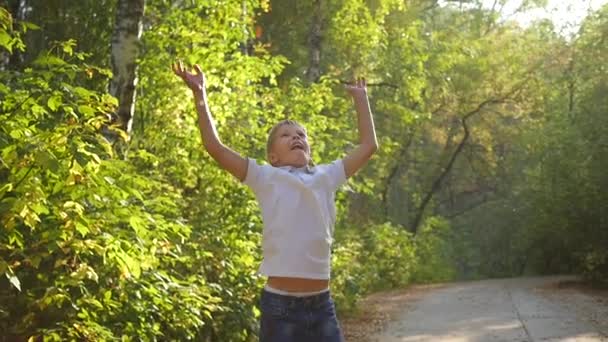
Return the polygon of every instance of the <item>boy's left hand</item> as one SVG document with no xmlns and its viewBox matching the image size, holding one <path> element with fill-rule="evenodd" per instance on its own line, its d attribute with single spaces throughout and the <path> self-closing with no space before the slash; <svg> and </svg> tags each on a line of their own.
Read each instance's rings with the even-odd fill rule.
<svg viewBox="0 0 608 342">
<path fill-rule="evenodd" d="M 357 117 L 359 134 L 359 144 L 346 155 L 343 159 L 344 171 L 346 176 L 350 177 L 368 161 L 373 153 L 377 150 L 378 146 L 369 102 L 367 96 L 366 82 L 364 78 L 358 78 L 354 84 L 349 84 L 345 86 L 346 90 L 353 98 L 354 105 L 357 113 Z"/>
<path fill-rule="evenodd" d="M 358 78 L 355 82 L 354 84 L 349 84 L 345 86 L 346 89 L 349 94 L 355 98 L 366 97 L 367 95 L 366 80 L 363 78 Z"/>
</svg>

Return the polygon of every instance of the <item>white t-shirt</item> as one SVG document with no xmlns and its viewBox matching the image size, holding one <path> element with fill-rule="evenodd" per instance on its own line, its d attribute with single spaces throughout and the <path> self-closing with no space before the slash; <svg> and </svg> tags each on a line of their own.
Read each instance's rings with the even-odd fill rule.
<svg viewBox="0 0 608 342">
<path fill-rule="evenodd" d="M 342 160 L 337 160 L 330 164 L 319 165 L 311 168 L 281 167 L 274 167 L 270 165 L 260 165 L 253 159 L 249 159 L 247 173 L 244 183 L 250 187 L 255 194 L 261 209 L 264 226 L 263 231 L 263 260 L 259 270 L 262 275 L 305 278 L 312 279 L 330 279 L 330 251 L 336 215 L 335 210 L 335 190 L 346 181 L 346 177 Z"/>
</svg>

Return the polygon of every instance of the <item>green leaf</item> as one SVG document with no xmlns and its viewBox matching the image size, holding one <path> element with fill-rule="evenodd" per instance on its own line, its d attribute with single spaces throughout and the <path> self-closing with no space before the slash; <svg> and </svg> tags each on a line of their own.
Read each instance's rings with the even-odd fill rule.
<svg viewBox="0 0 608 342">
<path fill-rule="evenodd" d="M 33 63 L 34 65 L 42 67 L 58 66 L 62 66 L 67 64 L 64 60 L 58 57 L 46 54 L 42 54 L 36 58 Z"/>
<path fill-rule="evenodd" d="M 114 106 L 118 106 L 118 99 L 115 97 L 109 94 L 103 94 L 102 97 L 102 101 L 107 104 Z"/>
<path fill-rule="evenodd" d="M 39 215 L 42 214 L 49 214 L 49 210 L 46 206 L 39 202 L 35 202 L 37 203 L 30 203 L 29 206 L 35 213 Z"/>
<path fill-rule="evenodd" d="M 47 106 L 53 111 L 56 111 L 62 103 L 62 99 L 61 95 L 55 95 L 51 97 L 50 97 L 47 102 Z"/>
<path fill-rule="evenodd" d="M 117 255 L 119 263 L 124 267 L 121 267 L 122 271 L 126 276 L 131 275 L 135 277 L 135 278 L 139 278 L 141 274 L 141 268 L 140 264 L 137 260 L 125 253 L 118 253 Z"/>
<path fill-rule="evenodd" d="M 0 7 L 0 26 L 5 27 L 3 28 L 8 28 L 12 27 L 13 23 L 12 17 L 9 11 L 2 7 Z"/>
<path fill-rule="evenodd" d="M 11 42 L 12 38 L 11 37 L 4 29 L 0 29 L 0 46 L 3 47 L 11 53 L 12 53 L 12 46 Z"/>
<path fill-rule="evenodd" d="M 84 211 L 84 207 L 79 203 L 74 201 L 67 201 L 63 204 L 63 208 L 68 209 L 69 209 L 75 212 L 79 215 L 82 215 Z"/>
<path fill-rule="evenodd" d="M 141 275 L 141 267 L 140 263 L 136 260 L 132 258 L 128 258 L 130 259 L 126 260 L 128 268 L 131 273 L 136 279 L 140 277 Z"/>
<path fill-rule="evenodd" d="M 139 200 L 142 202 L 144 201 L 144 199 L 141 193 L 136 189 L 131 188 L 127 188 L 128 192 L 129 192 Z"/>
<path fill-rule="evenodd" d="M 5 85 L 0 83 L 0 93 L 6 94 L 10 92 L 11 92 L 11 88 Z"/>
<path fill-rule="evenodd" d="M 137 216 L 131 216 L 129 220 L 129 222 L 131 226 L 138 236 L 143 237 L 145 237 L 146 233 L 146 228 L 147 226 L 145 221 L 141 218 Z"/>
<path fill-rule="evenodd" d="M 87 301 L 91 304 L 92 304 L 98 309 L 102 310 L 104 308 L 102 303 L 100 302 L 96 299 L 94 298 L 92 298 Z"/>
<path fill-rule="evenodd" d="M 8 192 L 12 191 L 13 186 L 12 183 L 6 183 L 8 184 L 4 184 L 1 188 L 0 186 L 0 198 L 4 197 L 4 194 Z"/>
<path fill-rule="evenodd" d="M 85 88 L 77 86 L 73 88 L 74 93 L 75 93 L 80 97 L 86 99 L 87 99 L 93 96 L 94 94 L 93 92 Z"/>
<path fill-rule="evenodd" d="M 77 221 L 75 223 L 75 227 L 77 231 L 81 234 L 82 238 L 83 236 L 84 238 L 89 231 L 89 228 L 85 225 Z"/>
<path fill-rule="evenodd" d="M 40 26 L 37 25 L 31 22 L 24 22 L 26 21 L 20 23 L 28 29 L 33 30 L 40 30 Z"/>
<path fill-rule="evenodd" d="M 73 39 L 71 39 L 67 41 L 61 43 L 62 51 L 71 56 L 73 53 L 73 47 L 76 46 L 76 41 Z"/>
<path fill-rule="evenodd" d="M 80 147 L 77 153 L 77 154 L 81 154 L 84 155 L 80 158 L 88 160 L 87 161 L 87 163 L 92 160 L 93 161 L 100 164 L 101 160 L 97 154 L 87 151 L 84 147 Z"/>
<path fill-rule="evenodd" d="M 23 132 L 20 130 L 17 129 L 10 131 L 9 134 L 13 139 L 19 139 L 23 136 Z"/>
<path fill-rule="evenodd" d="M 92 116 L 95 114 L 95 110 L 91 107 L 87 105 L 79 105 L 77 110 L 85 116 Z"/>
<path fill-rule="evenodd" d="M 36 154 L 35 158 L 38 164 L 42 166 L 43 168 L 48 170 L 54 173 L 56 173 L 60 167 L 59 162 L 55 156 L 51 153 L 47 151 L 39 151 Z"/>
<path fill-rule="evenodd" d="M 32 266 L 37 269 L 39 267 L 41 260 L 42 262 L 42 257 L 38 255 L 33 255 L 29 260 Z"/>
<path fill-rule="evenodd" d="M 56 194 L 64 188 L 65 184 L 64 182 L 56 182 L 52 190 L 52 194 Z"/>
<path fill-rule="evenodd" d="M 24 246 L 22 234 L 18 231 L 13 230 L 9 236 L 9 244 L 19 246 L 21 249 Z"/>
<path fill-rule="evenodd" d="M 78 317 L 84 320 L 86 320 L 85 321 L 90 319 L 90 316 L 88 310 L 84 309 L 80 309 L 82 310 L 77 314 L 77 318 Z"/>
<path fill-rule="evenodd" d="M 33 212 L 29 211 L 25 216 L 24 219 L 24 223 L 31 228 L 36 228 L 36 227 L 41 221 L 37 214 L 36 214 Z"/>
<path fill-rule="evenodd" d="M 16 275 L 15 276 L 11 269 L 9 267 L 9 272 L 6 272 L 5 275 L 13 286 L 20 291 L 21 291 L 21 286 L 20 281 Z"/>
</svg>

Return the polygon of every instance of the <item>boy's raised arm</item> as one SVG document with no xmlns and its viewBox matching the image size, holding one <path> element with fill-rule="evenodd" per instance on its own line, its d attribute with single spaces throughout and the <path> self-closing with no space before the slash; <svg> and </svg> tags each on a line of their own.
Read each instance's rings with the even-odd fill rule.
<svg viewBox="0 0 608 342">
<path fill-rule="evenodd" d="M 209 109 L 208 104 L 206 90 L 205 78 L 199 65 L 195 65 L 196 74 L 191 73 L 184 68 L 183 64 L 180 62 L 172 65 L 173 72 L 181 78 L 188 86 L 192 90 L 198 115 L 198 121 L 202 139 L 205 148 L 212 158 L 216 160 L 221 167 L 229 172 L 242 182 L 246 178 L 248 164 L 247 159 L 223 144 L 218 136 L 214 121 Z"/>
<path fill-rule="evenodd" d="M 378 147 L 373 120 L 367 96 L 366 83 L 365 79 L 358 79 L 355 84 L 346 86 L 346 89 L 353 98 L 357 114 L 359 138 L 359 144 L 351 151 L 347 155 L 343 160 L 345 173 L 347 178 L 351 176 L 356 172 L 370 159 L 372 154 L 376 151 Z"/>
</svg>

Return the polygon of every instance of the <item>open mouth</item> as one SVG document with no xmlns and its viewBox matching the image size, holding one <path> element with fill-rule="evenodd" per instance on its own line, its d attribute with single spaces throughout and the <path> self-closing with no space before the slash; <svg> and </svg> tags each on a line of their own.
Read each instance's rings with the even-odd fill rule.
<svg viewBox="0 0 608 342">
<path fill-rule="evenodd" d="M 304 145 L 300 143 L 295 143 L 291 146 L 291 150 L 295 150 L 298 149 L 304 151 L 305 151 Z"/>
</svg>

